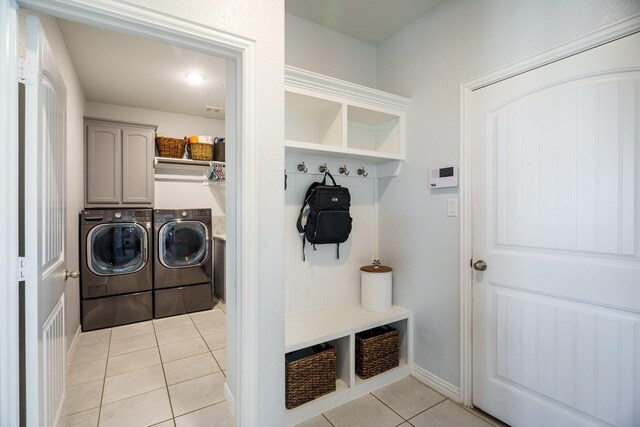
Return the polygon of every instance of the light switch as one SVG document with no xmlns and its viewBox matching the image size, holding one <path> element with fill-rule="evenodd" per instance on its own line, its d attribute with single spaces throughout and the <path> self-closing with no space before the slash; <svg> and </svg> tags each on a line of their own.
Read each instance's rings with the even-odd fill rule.
<svg viewBox="0 0 640 427">
<path fill-rule="evenodd" d="M 455 199 L 447 199 L 447 216 L 450 217 L 457 217 L 458 215 L 458 199 L 454 198 Z"/>
</svg>

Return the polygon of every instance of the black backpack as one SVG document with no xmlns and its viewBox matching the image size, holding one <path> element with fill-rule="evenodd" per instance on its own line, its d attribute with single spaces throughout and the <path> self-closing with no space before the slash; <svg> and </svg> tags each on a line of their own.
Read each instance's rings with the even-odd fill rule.
<svg viewBox="0 0 640 427">
<path fill-rule="evenodd" d="M 352 229 L 352 219 L 349 213 L 350 203 L 350 194 L 348 188 L 337 185 L 331 174 L 327 172 L 321 182 L 315 182 L 308 188 L 297 222 L 298 233 L 305 233 L 302 237 L 303 247 L 303 260 L 305 260 L 305 240 L 309 241 L 315 249 L 315 244 L 337 244 L 337 256 L 339 260 L 339 245 L 347 240 Z M 303 212 L 308 204 L 309 212 L 304 228 L 302 222 Z M 327 175 L 331 178 L 333 185 L 326 185 Z"/>
</svg>

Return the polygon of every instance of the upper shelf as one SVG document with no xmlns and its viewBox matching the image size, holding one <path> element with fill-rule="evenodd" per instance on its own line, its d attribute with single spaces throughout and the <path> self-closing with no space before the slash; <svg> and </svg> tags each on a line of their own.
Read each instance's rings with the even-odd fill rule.
<svg viewBox="0 0 640 427">
<path fill-rule="evenodd" d="M 288 151 L 320 154 L 332 157 L 367 160 L 378 163 L 404 160 L 404 127 L 405 113 L 409 99 L 292 67 L 285 67 L 285 146 Z"/>
<path fill-rule="evenodd" d="M 209 167 L 214 164 L 218 164 L 225 165 L 225 162 L 213 161 L 198 160 L 179 158 L 155 157 L 154 160 L 154 167 L 157 167 L 159 165 L 166 164 L 196 166 L 205 166 Z"/>
</svg>

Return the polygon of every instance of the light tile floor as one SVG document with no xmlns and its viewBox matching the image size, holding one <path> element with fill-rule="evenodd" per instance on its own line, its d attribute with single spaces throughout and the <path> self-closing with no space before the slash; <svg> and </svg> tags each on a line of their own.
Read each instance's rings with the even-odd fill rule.
<svg viewBox="0 0 640 427">
<path fill-rule="evenodd" d="M 166 318 L 80 334 L 67 374 L 67 391 L 66 416 L 61 424 L 70 427 L 149 426 L 174 427 L 229 427 L 235 425 L 235 421 L 224 399 L 223 388 L 226 372 L 226 317 L 224 304 L 218 303 L 213 310 Z"/>
<path fill-rule="evenodd" d="M 223 389 L 226 371 L 226 354 L 225 305 L 219 302 L 213 310 L 128 325 L 80 334 L 67 374 L 67 391 L 66 416 L 60 425 L 70 427 L 106 427 L 110 426 L 145 427 L 230 427 L 235 425 L 235 421 L 224 400 Z M 506 425 L 478 411 L 461 407 L 410 376 L 355 400 L 351 401 L 298 425 L 302 427 L 501 427 Z"/>
<path fill-rule="evenodd" d="M 421 383 L 413 377 L 405 378 L 357 399 L 346 403 L 298 425 L 297 427 L 411 427 L 503 427 L 507 425 L 481 412 L 462 407 Z"/>
</svg>

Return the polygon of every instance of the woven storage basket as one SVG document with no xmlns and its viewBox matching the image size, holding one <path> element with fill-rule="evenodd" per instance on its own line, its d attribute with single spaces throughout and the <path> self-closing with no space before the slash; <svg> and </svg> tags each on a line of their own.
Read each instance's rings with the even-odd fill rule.
<svg viewBox="0 0 640 427">
<path fill-rule="evenodd" d="M 325 394 L 336 390 L 336 348 L 326 343 L 287 354 L 285 358 L 286 367 L 286 408 L 291 409 Z"/>
<path fill-rule="evenodd" d="M 399 331 L 391 326 L 386 325 L 355 334 L 356 336 L 356 373 L 361 379 L 366 379 L 379 374 L 395 367 L 399 366 Z"/>
<path fill-rule="evenodd" d="M 190 143 L 188 145 L 191 157 L 191 159 L 198 160 L 204 160 L 209 161 L 213 159 L 213 144 L 197 143 Z"/>
<path fill-rule="evenodd" d="M 164 137 L 156 137 L 156 143 L 160 157 L 173 158 L 182 158 L 183 156 L 186 142 L 184 139 Z"/>
</svg>

